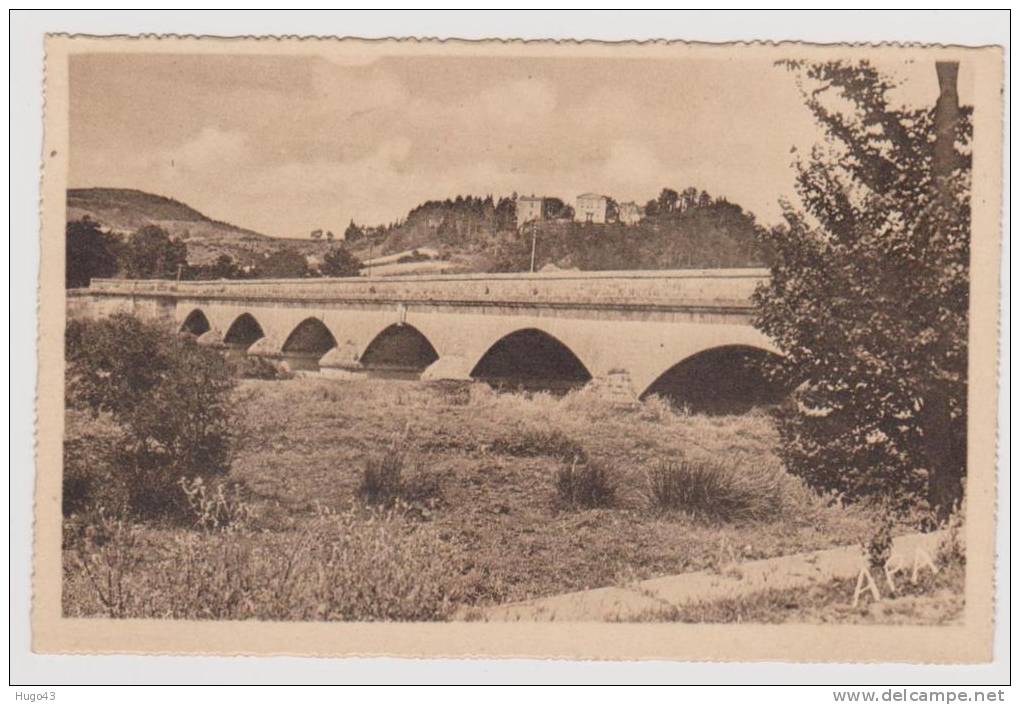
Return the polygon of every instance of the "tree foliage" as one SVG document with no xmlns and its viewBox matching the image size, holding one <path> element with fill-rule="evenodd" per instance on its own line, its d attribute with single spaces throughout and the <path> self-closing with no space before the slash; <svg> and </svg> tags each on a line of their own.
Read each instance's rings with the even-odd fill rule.
<svg viewBox="0 0 1020 705">
<path fill-rule="evenodd" d="M 351 277 L 358 276 L 362 265 L 361 261 L 356 257 L 342 244 L 337 244 L 324 257 L 319 270 L 323 276 L 334 277 Z"/>
<path fill-rule="evenodd" d="M 122 432 L 115 458 L 108 464 L 118 470 L 117 482 L 128 488 L 127 510 L 143 515 L 165 514 L 180 508 L 179 479 L 226 473 L 230 459 L 230 419 L 229 394 L 234 384 L 229 366 L 219 352 L 198 346 L 191 337 L 174 334 L 157 323 L 147 323 L 125 313 L 98 320 L 69 320 L 65 338 L 67 407 L 112 419 Z M 83 497 L 69 504 L 82 506 Z"/>
<path fill-rule="evenodd" d="M 65 283 L 67 288 L 87 287 L 93 277 L 112 277 L 118 273 L 118 252 L 121 246 L 119 238 L 115 235 L 102 232 L 98 223 L 87 217 L 66 224 Z"/>
<path fill-rule="evenodd" d="M 817 486 L 838 492 L 849 499 L 878 498 L 902 509 L 926 503 L 945 512 L 960 496 L 966 461 L 967 355 L 970 217 L 969 110 L 961 109 L 955 131 L 956 164 L 943 177 L 935 178 L 935 110 L 896 108 L 889 95 L 894 85 L 867 63 L 785 64 L 797 76 L 807 106 L 825 131 L 826 138 L 796 164 L 799 207 L 784 203 L 786 225 L 764 235 L 773 259 L 771 281 L 756 292 L 757 326 L 776 341 L 787 357 L 776 373 L 801 383 L 798 403 L 779 417 L 783 452 L 788 468 Z"/>
<path fill-rule="evenodd" d="M 307 258 L 299 252 L 293 249 L 284 247 L 274 251 L 266 256 L 256 269 L 256 277 L 261 278 L 277 279 L 290 278 L 302 278 L 309 275 Z"/>
<path fill-rule="evenodd" d="M 128 278 L 146 279 L 151 278 L 175 278 L 182 269 L 187 266 L 187 245 L 180 239 L 171 237 L 163 228 L 155 225 L 145 225 L 131 236 L 123 250 L 121 257 L 121 269 Z"/>
</svg>

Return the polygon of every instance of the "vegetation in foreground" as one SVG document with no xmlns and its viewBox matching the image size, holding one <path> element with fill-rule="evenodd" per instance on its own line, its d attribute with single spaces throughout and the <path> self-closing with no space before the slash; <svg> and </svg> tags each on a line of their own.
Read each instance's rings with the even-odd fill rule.
<svg viewBox="0 0 1020 705">
<path fill-rule="evenodd" d="M 921 571 L 916 583 L 902 578 L 897 580 L 895 593 L 891 592 L 881 580 L 875 585 L 882 593 L 882 600 L 874 600 L 868 592 L 855 605 L 853 599 L 857 578 L 839 579 L 797 590 L 768 589 L 747 596 L 716 601 L 667 607 L 644 614 L 635 621 L 701 623 L 815 623 L 940 625 L 957 623 L 963 616 L 965 585 L 965 562 L 960 554 L 938 557 L 938 572 Z"/>
<path fill-rule="evenodd" d="M 207 478 L 200 493 L 191 483 L 180 514 L 149 518 L 130 511 L 114 516 L 98 505 L 79 507 L 65 518 L 65 612 L 70 615 L 287 619 L 447 619 L 459 607 L 495 604 L 640 578 L 703 569 L 726 563 L 864 541 L 872 521 L 865 509 L 832 507 L 782 470 L 774 455 L 776 439 L 769 417 L 761 412 L 737 417 L 683 416 L 657 398 L 632 408 L 613 407 L 581 391 L 566 396 L 494 394 L 488 387 L 300 378 L 288 381 L 241 380 L 230 398 L 237 430 L 230 479 Z M 670 457 L 727 469 L 714 472 L 771 479 L 783 492 L 743 497 L 754 507 L 726 516 L 692 504 L 663 505 L 654 498 L 653 470 Z M 72 410 L 68 413 L 68 442 L 109 433 L 110 419 Z M 742 482 L 717 483 L 732 495 Z M 713 503 L 716 499 L 704 492 L 695 502 Z"/>
</svg>

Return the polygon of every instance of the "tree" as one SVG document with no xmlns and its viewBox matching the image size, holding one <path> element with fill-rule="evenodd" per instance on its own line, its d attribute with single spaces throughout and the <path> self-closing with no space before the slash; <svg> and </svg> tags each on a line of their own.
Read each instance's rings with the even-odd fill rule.
<svg viewBox="0 0 1020 705">
<path fill-rule="evenodd" d="M 358 276 L 362 265 L 361 261 L 356 257 L 342 244 L 338 244 L 325 255 L 319 272 L 324 276 L 337 277 L 349 277 Z"/>
<path fill-rule="evenodd" d="M 961 496 L 966 467 L 967 342 L 969 286 L 970 109 L 956 109 L 955 86 L 944 88 L 939 110 L 893 108 L 887 93 L 894 85 L 867 62 L 807 64 L 789 61 L 783 65 L 796 73 L 806 104 L 828 136 L 797 164 L 797 190 L 803 210 L 784 203 L 786 226 L 774 229 L 765 239 L 774 259 L 771 281 L 756 292 L 757 325 L 785 351 L 785 362 L 774 372 L 800 384 L 799 403 L 779 417 L 782 452 L 788 468 L 819 487 L 839 492 L 848 499 L 878 498 L 900 509 L 925 503 L 944 516 Z M 947 102 L 958 117 L 940 134 L 934 129 Z"/>
<path fill-rule="evenodd" d="M 284 247 L 269 254 L 259 265 L 257 269 L 258 278 L 282 279 L 289 278 L 302 278 L 308 276 L 308 264 L 305 256 L 293 249 Z"/>
<path fill-rule="evenodd" d="M 98 223 L 85 216 L 81 220 L 69 222 L 66 226 L 65 283 L 66 288 L 87 287 L 93 277 L 113 277 L 118 271 L 117 251 L 121 243 L 115 235 L 103 233 Z"/>
<path fill-rule="evenodd" d="M 346 229 L 344 235 L 345 242 L 352 243 L 362 239 L 365 234 L 362 228 L 356 225 L 352 218 Z"/>
<path fill-rule="evenodd" d="M 680 195 L 680 210 L 685 211 L 696 206 L 697 202 L 698 192 L 696 188 L 692 187 L 687 187 Z"/>
<path fill-rule="evenodd" d="M 239 265 L 230 255 L 224 253 L 219 255 L 210 268 L 210 273 L 213 279 L 238 279 L 243 278 L 243 273 Z"/>
<path fill-rule="evenodd" d="M 311 231 L 310 235 L 311 239 L 316 240 L 321 240 L 323 236 L 323 231 L 320 229 L 316 229 Z"/>
<path fill-rule="evenodd" d="M 679 197 L 678 193 L 675 190 L 667 188 L 663 188 L 658 198 L 657 204 L 658 206 L 658 211 L 664 213 L 670 213 L 676 210 Z"/>
<path fill-rule="evenodd" d="M 327 241 L 332 242 L 334 241 L 335 237 L 334 233 L 330 230 L 326 232 L 325 237 Z"/>
<path fill-rule="evenodd" d="M 153 278 L 175 278 L 181 268 L 187 266 L 187 246 L 183 241 L 172 237 L 161 227 L 154 225 L 145 225 L 134 233 L 123 250 L 121 258 L 122 268 L 128 277 L 140 279 Z"/>
</svg>

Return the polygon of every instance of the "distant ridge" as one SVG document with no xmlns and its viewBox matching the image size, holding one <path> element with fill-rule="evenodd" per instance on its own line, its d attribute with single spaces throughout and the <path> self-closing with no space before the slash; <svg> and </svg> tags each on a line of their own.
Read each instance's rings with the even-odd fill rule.
<svg viewBox="0 0 1020 705">
<path fill-rule="evenodd" d="M 266 253 L 285 246 L 294 248 L 306 255 L 320 254 L 328 249 L 326 244 L 313 241 L 276 238 L 248 229 L 213 219 L 186 204 L 171 198 L 134 189 L 97 187 L 89 188 L 67 189 L 67 221 L 80 219 L 86 215 L 108 230 L 123 234 L 129 234 L 146 225 L 157 225 L 163 228 L 172 236 L 180 238 L 188 244 L 188 260 L 194 264 L 208 264 L 221 254 L 227 254 L 242 263 L 249 264 L 259 259 Z"/>
</svg>

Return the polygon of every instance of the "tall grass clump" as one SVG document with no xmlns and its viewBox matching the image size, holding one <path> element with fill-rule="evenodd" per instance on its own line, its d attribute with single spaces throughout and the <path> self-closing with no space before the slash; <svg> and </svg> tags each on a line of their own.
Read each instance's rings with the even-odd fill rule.
<svg viewBox="0 0 1020 705">
<path fill-rule="evenodd" d="M 513 430 L 495 439 L 490 447 L 496 453 L 518 457 L 535 457 L 546 456 L 556 458 L 568 463 L 576 461 L 583 462 L 587 460 L 588 456 L 582 444 L 558 429 L 552 428 L 525 428 Z"/>
<path fill-rule="evenodd" d="M 364 504 L 387 507 L 392 506 L 397 499 L 401 497 L 403 486 L 403 471 L 406 460 L 406 454 L 396 447 L 391 447 L 378 454 L 367 457 L 364 463 L 360 484 L 358 488 L 358 495 Z"/>
<path fill-rule="evenodd" d="M 426 510 L 431 511 L 439 505 L 442 499 L 442 490 L 438 478 L 423 471 L 422 461 L 415 450 L 405 448 L 405 441 L 397 440 L 381 452 L 365 459 L 357 492 L 358 497 L 364 505 L 387 509 L 398 507 L 405 509 Z"/>
<path fill-rule="evenodd" d="M 750 462 L 739 466 L 710 460 L 681 458 L 677 460 L 661 461 L 647 472 L 647 493 L 652 505 L 662 510 L 679 510 L 698 518 L 717 521 L 763 520 L 777 517 L 784 512 L 783 492 L 785 483 L 782 469 L 771 464 Z"/>
<path fill-rule="evenodd" d="M 591 460 L 581 460 L 575 457 L 572 461 L 561 463 L 555 477 L 555 486 L 558 503 L 563 508 L 588 508 L 611 507 L 616 501 L 616 483 L 603 463 Z"/>
<path fill-rule="evenodd" d="M 63 612 L 69 617 L 242 620 L 433 621 L 447 619 L 462 596 L 471 590 L 463 574 L 461 557 L 427 524 L 406 522 L 394 512 L 322 513 L 296 531 L 279 533 L 252 532 L 246 529 L 204 532 L 184 531 L 156 535 L 142 526 L 107 519 L 81 535 L 65 554 Z"/>
</svg>

